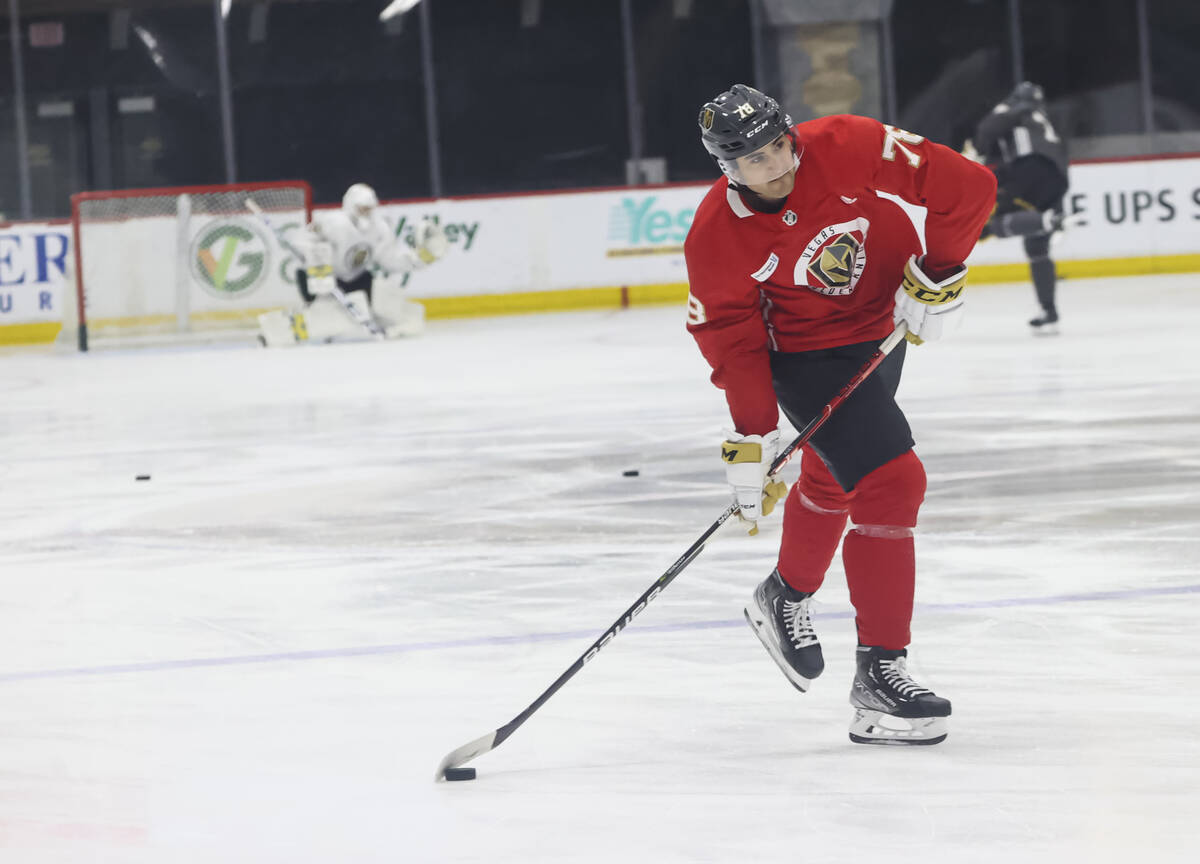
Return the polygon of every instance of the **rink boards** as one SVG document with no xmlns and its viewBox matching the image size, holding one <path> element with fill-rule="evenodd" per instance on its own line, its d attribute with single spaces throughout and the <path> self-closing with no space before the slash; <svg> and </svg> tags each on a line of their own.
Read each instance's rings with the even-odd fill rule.
<svg viewBox="0 0 1200 864">
<path fill-rule="evenodd" d="M 410 295 L 426 304 L 428 318 L 457 317 L 680 302 L 687 296 L 682 244 L 707 184 L 675 184 L 661 186 L 387 203 L 381 208 L 406 240 L 421 217 L 432 216 L 445 225 L 451 246 L 446 258 L 409 279 Z M 1080 226 L 1055 238 L 1052 253 L 1064 278 L 1200 271 L 1200 155 L 1073 164 L 1066 209 L 1083 220 Z M 15 223 L 0 230 L 0 343 L 53 341 L 59 334 L 75 288 L 68 263 L 73 255 L 71 225 L 65 222 Z M 224 297 L 207 290 L 205 313 L 232 326 L 252 326 L 255 314 L 286 302 L 287 291 L 270 281 Z M 1026 280 L 1028 267 L 1019 239 L 981 242 L 970 258 L 973 284 Z M 100 308 L 120 309 L 116 300 L 124 285 L 90 286 Z M 918 225 L 924 221 L 922 208 L 905 207 Z M 122 317 L 115 311 L 95 324 Z"/>
</svg>

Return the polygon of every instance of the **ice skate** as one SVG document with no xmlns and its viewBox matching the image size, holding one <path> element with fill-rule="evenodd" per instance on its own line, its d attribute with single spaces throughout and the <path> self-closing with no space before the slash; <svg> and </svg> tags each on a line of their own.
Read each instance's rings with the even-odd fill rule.
<svg viewBox="0 0 1200 864">
<path fill-rule="evenodd" d="M 951 713 L 951 703 L 913 681 L 906 669 L 907 650 L 892 650 L 876 647 L 859 646 L 856 654 L 857 670 L 849 698 L 856 713 L 851 723 L 849 737 L 858 744 L 929 745 L 940 743 L 947 737 L 947 718 Z"/>
<path fill-rule="evenodd" d="M 770 655 L 796 689 L 805 692 L 813 679 L 819 676 L 824 668 L 822 649 L 812 626 L 809 607 L 812 594 L 795 590 L 784 582 L 777 569 L 758 586 L 745 611 L 746 619 Z"/>
<path fill-rule="evenodd" d="M 1059 319 L 1056 310 L 1043 310 L 1041 315 L 1029 321 L 1029 325 L 1032 329 L 1033 335 L 1057 335 L 1059 332 L 1057 324 Z"/>
</svg>

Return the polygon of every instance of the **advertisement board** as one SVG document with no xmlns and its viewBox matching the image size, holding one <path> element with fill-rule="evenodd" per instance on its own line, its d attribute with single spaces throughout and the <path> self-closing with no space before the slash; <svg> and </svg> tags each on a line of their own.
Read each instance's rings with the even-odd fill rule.
<svg viewBox="0 0 1200 864">
<path fill-rule="evenodd" d="M 13 224 L 0 229 L 0 325 L 61 321 L 62 313 L 61 301 L 72 245 L 69 223 L 55 222 Z"/>
<path fill-rule="evenodd" d="M 1075 216 L 1079 224 L 1055 236 L 1051 257 L 1061 264 L 1086 261 L 1109 262 L 1110 270 L 1126 272 L 1140 260 L 1146 273 L 1161 270 L 1151 258 L 1200 255 L 1200 157 L 1075 164 L 1070 167 L 1070 187 L 1064 202 L 1066 212 Z M 1000 264 L 1025 261 L 1020 239 L 989 239 L 979 244 L 969 260 L 970 264 Z M 1200 261 L 1190 266 L 1185 257 L 1183 269 L 1200 270 Z"/>
<path fill-rule="evenodd" d="M 683 184 L 652 187 L 386 203 L 381 210 L 408 242 L 423 217 L 437 218 L 447 232 L 451 249 L 443 261 L 409 276 L 406 286 L 412 297 L 426 301 L 429 318 L 663 301 L 681 302 L 686 295 L 683 243 L 697 207 L 710 184 Z M 1063 275 L 1085 276 L 1200 271 L 1200 155 L 1077 164 L 1071 166 L 1071 187 L 1064 204 L 1079 224 L 1055 237 L 1051 253 Z M 16 223 L 0 230 L 0 342 L 51 339 L 63 317 L 73 241 L 68 223 Z M 231 226 L 218 235 L 199 225 L 188 256 L 195 280 L 191 303 L 195 319 L 220 318 L 230 305 L 245 310 L 298 304 L 287 255 L 269 238 L 233 236 Z M 114 255 L 124 256 L 131 289 L 117 305 L 97 307 L 96 315 L 169 315 L 171 310 L 138 298 L 158 296 L 176 280 L 176 267 L 163 265 L 160 258 L 114 245 Z M 973 284 L 1026 279 L 1026 259 L 1020 239 L 990 239 L 979 244 L 969 260 Z M 140 248 L 157 249 L 168 243 L 166 229 L 147 228 Z M 925 216 L 919 207 L 906 207 L 919 228 Z"/>
</svg>

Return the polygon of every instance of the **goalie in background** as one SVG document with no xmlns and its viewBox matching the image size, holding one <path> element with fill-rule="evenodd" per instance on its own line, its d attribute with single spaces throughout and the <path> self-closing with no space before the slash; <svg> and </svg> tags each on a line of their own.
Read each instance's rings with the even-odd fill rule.
<svg viewBox="0 0 1200 864">
<path fill-rule="evenodd" d="M 985 228 L 981 238 L 1022 236 L 1041 314 L 1028 322 L 1036 334 L 1057 333 L 1056 280 L 1055 266 L 1050 256 L 1051 234 L 1068 226 L 1063 209 L 1063 199 L 1068 187 L 1068 161 L 1066 147 L 1046 115 L 1043 88 L 1030 82 L 1022 82 L 979 123 L 973 139 L 966 142 L 964 154 L 988 167 L 998 178 L 997 208 Z"/>
<path fill-rule="evenodd" d="M 260 341 L 268 347 L 367 339 L 374 335 L 346 306 L 354 306 L 388 338 L 417 335 L 424 330 L 424 307 L 403 297 L 403 279 L 406 274 L 420 270 L 442 257 L 449 247 L 445 232 L 436 222 L 427 218 L 418 223 L 410 246 L 378 211 L 378 197 L 368 184 L 356 183 L 345 192 L 341 210 L 320 211 L 291 244 L 291 251 L 303 258 L 295 272 L 297 285 L 306 307 L 296 312 L 277 310 L 259 316 Z"/>
</svg>

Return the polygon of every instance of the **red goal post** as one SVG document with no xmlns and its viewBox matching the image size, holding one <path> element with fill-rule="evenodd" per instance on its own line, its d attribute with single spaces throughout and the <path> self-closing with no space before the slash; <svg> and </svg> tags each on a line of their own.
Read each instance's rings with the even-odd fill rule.
<svg viewBox="0 0 1200 864">
<path fill-rule="evenodd" d="M 270 309 L 291 306 L 300 302 L 293 275 L 297 263 L 268 226 L 248 210 L 246 199 L 251 199 L 267 213 L 275 227 L 286 234 L 307 224 L 312 214 L 312 189 L 306 181 L 270 182 L 86 192 L 72 196 L 75 285 L 74 302 L 65 304 L 64 333 L 76 333 L 79 350 L 86 351 L 93 340 L 127 342 L 142 338 L 189 338 L 183 334 L 234 332 L 255 327 L 257 316 Z"/>
</svg>

